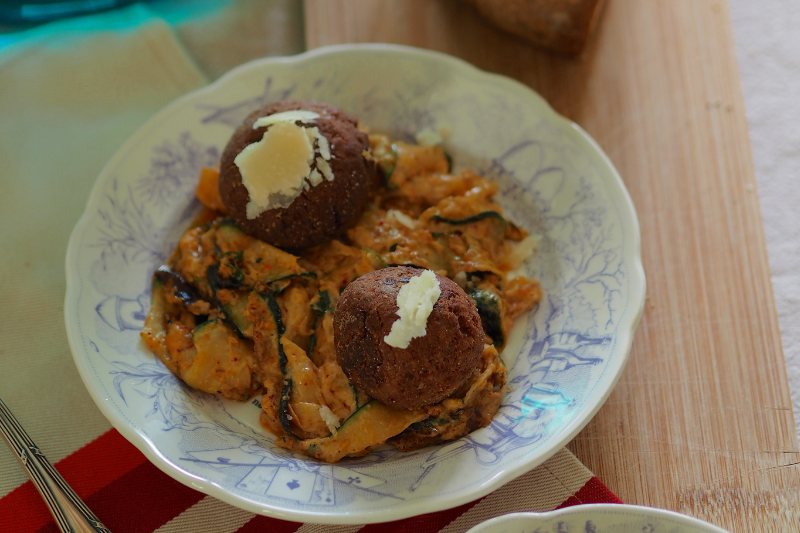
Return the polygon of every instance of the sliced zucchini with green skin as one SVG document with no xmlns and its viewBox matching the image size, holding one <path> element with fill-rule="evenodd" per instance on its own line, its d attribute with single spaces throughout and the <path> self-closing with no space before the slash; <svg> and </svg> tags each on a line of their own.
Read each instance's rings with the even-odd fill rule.
<svg viewBox="0 0 800 533">
<path fill-rule="evenodd" d="M 361 248 L 362 251 L 365 252 L 370 261 L 375 269 L 382 269 L 388 266 L 384 259 L 376 252 L 374 250 L 367 248 Z"/>
<path fill-rule="evenodd" d="M 196 351 L 190 365 L 179 376 L 191 387 L 207 392 L 219 393 L 227 398 L 239 400 L 249 397 L 254 391 L 252 380 L 253 352 L 252 344 L 246 341 L 230 342 L 231 329 L 221 321 L 214 319 L 196 326 L 192 334 L 192 338 Z M 183 362 L 179 366 L 184 367 Z"/>
<path fill-rule="evenodd" d="M 490 337 L 497 348 L 503 347 L 504 342 L 504 338 L 502 330 L 502 320 L 499 296 L 491 292 L 480 289 L 472 289 L 468 293 L 475 303 L 485 332 Z"/>
<path fill-rule="evenodd" d="M 240 238 L 246 237 L 246 233 L 236 225 L 233 219 L 225 219 L 220 221 L 217 229 L 218 237 L 223 239 L 226 243 Z"/>
<path fill-rule="evenodd" d="M 316 320 L 312 327 L 312 331 L 311 335 L 309 337 L 309 341 L 308 354 L 313 354 L 314 349 L 316 346 L 316 335 L 313 331 L 316 326 Z"/>
<path fill-rule="evenodd" d="M 383 142 L 373 148 L 373 154 L 381 171 L 384 176 L 385 181 L 385 185 L 389 186 L 389 181 L 396 167 L 398 156 L 396 145 Z M 387 155 L 391 152 L 391 156 Z"/>
<path fill-rule="evenodd" d="M 447 236 L 443 233 L 439 232 L 432 232 L 431 234 L 434 241 L 436 243 L 441 247 L 441 252 L 438 254 L 440 258 L 438 268 L 446 270 L 448 277 L 454 276 L 453 265 L 457 259 L 448 242 Z"/>
<path fill-rule="evenodd" d="M 280 340 L 287 358 L 287 375 L 291 377 L 293 387 L 288 398 L 289 402 L 287 408 L 292 416 L 292 424 L 298 435 L 304 438 L 320 438 L 330 435 L 330 430 L 319 410 L 327 404 L 317 376 L 318 369 L 302 348 L 290 340 L 286 335 Z"/>
<path fill-rule="evenodd" d="M 220 273 L 217 285 L 224 288 L 233 289 L 239 288 L 245 285 L 245 276 L 239 267 L 243 259 L 243 251 L 230 251 L 220 254 L 220 267 L 218 272 L 224 270 L 231 273 L 225 278 Z"/>
<path fill-rule="evenodd" d="M 248 246 L 253 239 L 249 236 L 240 228 L 234 224 L 232 220 L 223 220 L 216 226 L 215 241 L 215 250 L 218 255 L 222 255 L 226 252 L 235 251 L 241 251 Z"/>
<path fill-rule="evenodd" d="M 316 279 L 316 274 L 312 272 L 301 272 L 303 273 L 289 274 L 266 282 L 270 293 L 273 294 L 277 294 L 281 292 L 289 286 L 292 278 L 309 278 Z"/>
<path fill-rule="evenodd" d="M 372 401 L 369 396 L 365 393 L 359 393 L 358 388 L 354 384 L 350 383 L 350 385 L 354 400 L 354 403 L 357 409 L 368 403 Z"/>
<path fill-rule="evenodd" d="M 241 273 L 241 284 L 253 288 L 259 283 L 269 284 L 300 275 L 307 276 L 314 276 L 305 272 L 297 263 L 297 257 L 292 255 L 269 244 L 250 237 L 230 220 L 225 220 L 219 223 L 216 232 L 216 244 L 220 258 L 220 262 L 227 266 L 233 264 Z"/>
<path fill-rule="evenodd" d="M 507 226 L 505 236 L 508 239 L 515 241 L 519 241 L 523 239 L 526 234 L 523 229 L 511 221 L 507 221 Z"/>
<path fill-rule="evenodd" d="M 422 439 L 434 439 L 444 431 L 447 426 L 458 420 L 458 411 L 452 413 L 453 417 L 431 417 L 412 424 L 397 437 L 404 438 L 416 437 Z"/>
<path fill-rule="evenodd" d="M 279 417 L 281 425 L 286 433 L 297 438 L 291 427 L 290 416 L 288 410 L 291 392 L 293 384 L 287 356 L 280 340 L 284 334 L 286 329 L 282 319 L 281 309 L 279 304 L 272 293 L 259 293 L 261 297 L 266 304 L 268 309 L 273 317 L 276 326 L 277 336 L 277 347 L 279 367 L 284 377 L 280 400 Z"/>
<path fill-rule="evenodd" d="M 400 433 L 413 423 L 427 418 L 427 409 L 402 410 L 394 409 L 376 400 L 372 400 L 361 407 L 345 420 L 333 436 L 302 441 L 301 446 L 309 455 L 330 463 L 335 462 L 348 455 L 359 453 L 371 446 L 379 444 Z"/>
<path fill-rule="evenodd" d="M 280 404 L 280 410 L 279 414 L 282 427 L 287 434 L 298 438 L 292 430 L 288 411 L 291 392 L 293 385 L 292 379 L 290 378 L 284 380 L 284 381 L 281 393 Z"/>
<path fill-rule="evenodd" d="M 225 309 L 223 305 L 220 301 L 217 294 L 220 288 L 223 288 L 220 286 L 221 278 L 219 274 L 220 265 L 210 265 L 207 270 L 207 279 L 214 302 L 219 308 L 226 311 L 222 317 L 223 321 L 230 326 L 237 335 L 242 339 L 246 338 L 243 332 L 232 317 L 234 314 L 232 309 Z"/>
<path fill-rule="evenodd" d="M 346 428 L 347 424 L 357 419 L 360 415 L 364 414 L 367 410 L 367 406 L 374 403 L 379 403 L 375 400 L 370 400 L 356 409 L 347 419 L 343 421 L 342 425 L 337 429 L 337 432 L 342 430 Z M 355 395 L 355 388 L 354 393 Z"/>
<path fill-rule="evenodd" d="M 388 185 L 390 179 L 396 168 L 397 161 L 398 155 L 395 144 L 391 144 L 391 151 L 394 157 L 393 162 L 379 165 L 384 174 L 385 178 L 385 184 Z"/>
<path fill-rule="evenodd" d="M 246 257 L 249 256 L 256 258 L 260 258 L 262 261 L 258 263 L 253 262 L 249 265 L 254 277 L 253 282 L 271 283 L 297 276 L 314 277 L 313 273 L 305 272 L 296 262 L 296 258 L 292 255 L 259 241 L 254 241 L 253 244 L 247 251 Z"/>
<path fill-rule="evenodd" d="M 221 302 L 221 308 L 224 312 L 225 318 L 232 321 L 245 338 L 252 339 L 254 331 L 254 324 L 246 317 L 245 312 L 247 308 L 249 293 L 234 293 L 235 296 L 232 302 Z"/>
<path fill-rule="evenodd" d="M 171 285 L 175 291 L 175 296 L 179 298 L 185 306 L 191 305 L 200 299 L 199 294 L 194 287 L 187 282 L 183 277 L 173 271 L 168 266 L 164 265 L 157 269 L 154 275 L 156 282 L 167 286 Z"/>
<path fill-rule="evenodd" d="M 452 173 L 453 167 L 453 159 L 448 152 L 444 151 L 443 150 L 444 156 L 447 161 L 448 166 L 447 171 L 448 174 Z"/>
<path fill-rule="evenodd" d="M 326 290 L 320 291 L 310 304 L 311 309 L 320 313 L 325 313 L 334 311 L 331 305 L 331 298 L 329 292 Z"/>
<path fill-rule="evenodd" d="M 472 216 L 461 219 L 451 219 L 443 217 L 439 215 L 432 215 L 431 220 L 447 223 L 453 225 L 459 225 L 473 223 L 489 218 L 496 219 L 506 223 L 505 218 L 497 212 L 489 210 L 491 211 L 485 211 Z"/>
<path fill-rule="evenodd" d="M 279 337 L 285 333 L 285 326 L 283 322 L 280 306 L 272 293 L 260 293 L 260 295 L 265 302 L 274 319 Z M 285 360 L 284 362 L 281 364 L 285 364 Z"/>
<path fill-rule="evenodd" d="M 309 344 L 308 353 L 310 357 L 314 353 L 314 349 L 316 345 L 316 328 L 321 315 L 329 312 L 333 312 L 334 308 L 331 304 L 331 298 L 328 291 L 324 290 L 319 292 L 315 298 L 311 301 L 310 306 L 312 310 L 316 312 L 315 315 L 314 321 L 311 328 L 312 332 L 309 339 Z"/>
</svg>

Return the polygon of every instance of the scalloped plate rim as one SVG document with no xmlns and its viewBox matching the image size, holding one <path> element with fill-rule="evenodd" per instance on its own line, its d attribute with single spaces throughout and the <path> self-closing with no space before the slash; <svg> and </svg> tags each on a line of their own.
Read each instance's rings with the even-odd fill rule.
<svg viewBox="0 0 800 533">
<path fill-rule="evenodd" d="M 674 520 L 684 525 L 694 528 L 694 533 L 729 533 L 723 529 L 700 519 L 665 509 L 627 504 L 600 503 L 596 504 L 583 504 L 545 512 L 527 512 L 511 513 L 493 518 L 480 523 L 469 529 L 466 533 L 494 533 L 498 525 L 508 522 L 519 522 L 528 527 L 547 525 L 543 522 L 557 518 L 583 514 L 594 516 L 600 513 L 620 514 L 635 513 L 639 514 L 646 518 L 657 518 Z"/>
<path fill-rule="evenodd" d="M 97 406 L 116 429 L 162 471 L 183 484 L 245 510 L 286 520 L 331 524 L 364 524 L 395 520 L 451 508 L 482 497 L 543 463 L 570 441 L 594 416 L 613 390 L 627 362 L 634 333 L 644 310 L 646 281 L 641 258 L 641 235 L 634 205 L 619 173 L 597 143 L 579 126 L 560 115 L 537 93 L 520 82 L 504 76 L 484 71 L 463 60 L 438 52 L 406 46 L 385 44 L 346 44 L 319 48 L 293 56 L 261 58 L 239 65 L 207 86 L 185 94 L 158 111 L 137 129 L 118 149 L 101 171 L 89 195 L 85 209 L 70 236 L 65 261 L 67 288 L 65 296 L 65 320 L 68 342 L 81 378 Z M 560 437 L 544 451 L 497 472 L 471 491 L 446 498 L 407 502 L 394 509 L 379 508 L 364 512 L 331 514 L 268 506 L 261 502 L 232 493 L 218 483 L 197 477 L 173 463 L 163 455 L 147 435 L 128 425 L 107 406 L 107 400 L 91 383 L 88 366 L 77 356 L 76 317 L 71 316 L 69 304 L 79 297 L 75 283 L 69 283 L 77 275 L 72 266 L 78 250 L 77 244 L 87 225 L 87 212 L 98 204 L 102 191 L 100 180 L 120 160 L 128 147 L 159 118 L 203 95 L 213 92 L 244 72 L 267 68 L 272 64 L 301 64 L 329 54 L 373 52 L 392 52 L 433 57 L 453 68 L 474 78 L 490 79 L 494 82 L 538 100 L 557 122 L 572 129 L 607 165 L 606 170 L 615 178 L 618 189 L 612 191 L 615 199 L 623 201 L 619 212 L 632 231 L 634 240 L 633 255 L 625 258 L 630 270 L 630 300 L 640 302 L 628 329 L 621 326 L 618 335 L 618 348 L 615 352 L 607 376 L 602 378 L 607 384 L 595 403 L 584 405 L 558 433 Z"/>
</svg>

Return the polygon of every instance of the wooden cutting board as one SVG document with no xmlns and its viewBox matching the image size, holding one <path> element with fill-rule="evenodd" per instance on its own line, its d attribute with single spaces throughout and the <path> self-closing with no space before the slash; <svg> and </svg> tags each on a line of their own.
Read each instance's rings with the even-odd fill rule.
<svg viewBox="0 0 800 533">
<path fill-rule="evenodd" d="M 550 55 L 494 29 L 458 0 L 305 0 L 306 41 L 309 48 L 347 42 L 391 42 L 430 48 L 460 57 L 483 69 L 516 78 L 544 96 L 558 112 L 581 125 L 598 141 L 620 172 L 636 206 L 642 230 L 642 252 L 649 294 L 625 372 L 605 406 L 568 447 L 626 503 L 667 508 L 707 520 L 732 531 L 800 531 L 800 458 L 778 328 L 750 148 L 727 5 L 724 1 L 692 0 L 609 0 L 584 55 L 573 60 Z"/>
</svg>

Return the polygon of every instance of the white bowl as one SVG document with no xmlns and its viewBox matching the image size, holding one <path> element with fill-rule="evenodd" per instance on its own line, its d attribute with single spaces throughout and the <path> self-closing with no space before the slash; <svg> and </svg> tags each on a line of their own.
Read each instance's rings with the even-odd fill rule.
<svg viewBox="0 0 800 533">
<path fill-rule="evenodd" d="M 591 504 L 565 508 L 560 510 L 542 513 L 518 513 L 501 516 L 482 523 L 470 529 L 467 533 L 521 533 L 526 532 L 547 533 L 590 531 L 598 533 L 661 533 L 727 533 L 723 529 L 697 519 L 666 510 L 629 505 L 611 504 Z"/>
<path fill-rule="evenodd" d="M 452 507 L 476 499 L 540 464 L 573 438 L 601 406 L 621 374 L 644 302 L 645 282 L 641 264 L 639 228 L 633 205 L 617 172 L 596 144 L 579 127 L 561 117 L 527 87 L 442 54 L 396 46 L 356 45 L 325 48 L 290 58 L 268 58 L 243 65 L 206 88 L 184 96 L 156 115 L 123 145 L 100 174 L 83 215 L 71 236 L 66 261 L 67 283 L 65 318 L 71 349 L 85 385 L 111 423 L 161 469 L 183 483 L 244 509 L 290 520 L 327 523 L 364 523 L 393 520 Z M 509 391 L 492 425 L 451 443 L 404 454 L 388 446 L 359 459 L 328 465 L 280 450 L 258 423 L 257 405 L 233 402 L 186 388 L 147 350 L 137 337 L 148 308 L 151 273 L 167 256 L 198 207 L 193 192 L 201 166 L 215 165 L 228 137 L 248 112 L 263 102 L 285 98 L 312 98 L 341 106 L 376 131 L 411 140 L 420 131 L 447 127 L 453 132 L 444 145 L 458 167 L 472 166 L 500 183 L 500 200 L 511 219 L 540 237 L 537 255 L 525 265 L 528 273 L 541 281 L 546 296 L 535 310 L 519 319 L 503 356 L 509 369 Z"/>
</svg>

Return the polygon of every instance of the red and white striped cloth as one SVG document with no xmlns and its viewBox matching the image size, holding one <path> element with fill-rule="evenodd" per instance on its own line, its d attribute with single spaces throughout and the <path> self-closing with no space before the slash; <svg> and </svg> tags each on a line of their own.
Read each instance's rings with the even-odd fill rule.
<svg viewBox="0 0 800 533">
<path fill-rule="evenodd" d="M 110 530 L 115 533 L 254 533 L 259 532 L 282 533 L 435 533 L 459 533 L 493 517 L 513 512 L 544 511 L 585 503 L 623 503 L 567 450 L 563 449 L 537 468 L 482 498 L 455 508 L 392 522 L 358 526 L 336 526 L 290 522 L 258 515 L 236 508 L 181 484 L 159 470 L 113 428 L 82 448 L 55 464 L 59 472 Z M 27 481 L 0 499 L 0 533 L 58 533 L 58 529 L 33 485 Z"/>
</svg>

